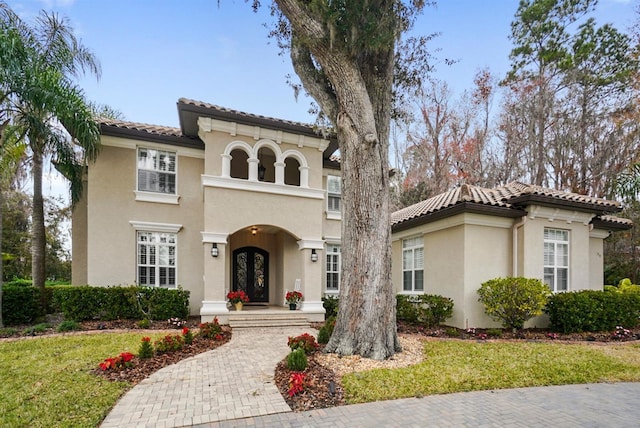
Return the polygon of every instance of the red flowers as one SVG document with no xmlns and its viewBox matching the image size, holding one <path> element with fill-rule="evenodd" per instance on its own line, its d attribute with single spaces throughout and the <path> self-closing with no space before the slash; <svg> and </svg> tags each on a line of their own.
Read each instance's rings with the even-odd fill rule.
<svg viewBox="0 0 640 428">
<path fill-rule="evenodd" d="M 304 391 L 304 387 L 305 373 L 301 372 L 292 372 L 290 376 L 289 383 L 289 388 L 288 392 L 289 398 L 293 396 Z"/>
<path fill-rule="evenodd" d="M 149 342 L 150 344 L 151 339 L 150 337 L 143 337 L 142 340 L 144 342 Z"/>
<path fill-rule="evenodd" d="M 249 302 L 249 298 L 245 292 L 241 290 L 237 291 L 230 291 L 227 295 L 227 299 L 233 304 L 241 302 L 244 303 Z"/>
<path fill-rule="evenodd" d="M 99 366 L 103 371 L 110 370 L 123 369 L 129 367 L 133 365 L 132 361 L 134 357 L 133 353 L 124 352 L 119 355 L 115 357 L 105 359 L 104 362 L 100 363 Z"/>
<path fill-rule="evenodd" d="M 286 299 L 287 303 L 292 304 L 298 303 L 298 301 L 302 300 L 303 296 L 301 292 L 297 291 L 288 291 L 285 296 L 285 301 Z"/>
</svg>

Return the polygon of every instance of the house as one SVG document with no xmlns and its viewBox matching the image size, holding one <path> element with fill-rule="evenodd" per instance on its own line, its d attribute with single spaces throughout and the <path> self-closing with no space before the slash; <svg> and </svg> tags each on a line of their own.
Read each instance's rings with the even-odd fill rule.
<svg viewBox="0 0 640 428">
<path fill-rule="evenodd" d="M 180 129 L 115 120 L 101 122 L 102 153 L 87 169 L 84 195 L 73 211 L 72 283 L 102 286 L 135 284 L 190 290 L 190 310 L 207 322 L 215 316 L 225 323 L 230 315 L 226 297 L 228 290 L 245 289 L 252 304 L 283 308 L 285 292 L 298 287 L 305 296 L 299 311 L 310 321 L 324 320 L 323 295 L 338 293 L 340 280 L 341 202 L 340 164 L 333 157 L 338 143 L 309 125 L 245 113 L 189 99 L 177 101 Z M 397 292 L 441 294 L 455 299 L 453 325 L 479 327 L 490 322 L 477 301 L 475 290 L 486 279 L 515 274 L 543 278 L 557 289 L 602 288 L 602 242 L 611 230 L 629 228 L 630 222 L 606 215 L 620 210 L 618 203 L 514 183 L 494 190 L 463 186 L 393 214 L 393 281 Z"/>
<path fill-rule="evenodd" d="M 460 328 L 501 326 L 484 314 L 484 308 L 478 301 L 477 290 L 483 282 L 497 277 L 518 276 L 542 279 L 554 292 L 587 289 L 601 290 L 603 286 L 603 242 L 612 231 L 630 229 L 632 221 L 609 215 L 620 210 L 620 204 L 613 201 L 558 191 L 516 182 L 493 189 L 464 185 L 393 213 L 392 218 L 392 277 L 397 293 L 436 294 L 451 298 L 454 302 L 454 315 L 446 323 Z M 536 317 L 524 327 L 546 326 L 546 317 Z"/>
</svg>

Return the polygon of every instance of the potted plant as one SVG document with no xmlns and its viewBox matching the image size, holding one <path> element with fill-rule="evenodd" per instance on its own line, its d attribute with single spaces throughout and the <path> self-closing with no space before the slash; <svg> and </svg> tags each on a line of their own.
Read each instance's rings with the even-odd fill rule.
<svg viewBox="0 0 640 428">
<path fill-rule="evenodd" d="M 290 310 L 296 310 L 297 308 L 297 304 L 303 297 L 302 293 L 298 291 L 290 291 L 286 293 L 285 299 L 286 301 L 289 305 Z"/>
<path fill-rule="evenodd" d="M 249 302 L 249 298 L 245 292 L 241 290 L 237 291 L 231 291 L 227 294 L 227 298 L 229 302 L 235 305 L 237 311 L 241 311 L 244 303 Z"/>
</svg>

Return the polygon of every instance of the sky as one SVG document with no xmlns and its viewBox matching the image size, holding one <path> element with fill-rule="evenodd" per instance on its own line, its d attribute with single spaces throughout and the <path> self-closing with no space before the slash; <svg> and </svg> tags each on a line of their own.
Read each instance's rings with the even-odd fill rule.
<svg viewBox="0 0 640 428">
<path fill-rule="evenodd" d="M 265 24 L 271 22 L 268 7 L 264 7 L 257 13 L 243 0 L 6 0 L 9 6 L 25 20 L 31 23 L 41 9 L 55 12 L 67 18 L 82 42 L 95 53 L 101 64 L 102 74 L 99 82 L 92 76 L 82 78 L 79 82 L 89 100 L 109 106 L 121 112 L 126 120 L 175 127 L 179 126 L 176 105 L 178 98 L 185 97 L 255 114 L 310 123 L 315 119 L 308 112 L 310 100 L 304 96 L 295 99 L 292 89 L 286 84 L 286 75 L 294 75 L 288 55 L 281 55 L 275 41 L 269 39 Z M 510 26 L 518 5 L 518 0 L 440 0 L 437 6 L 427 8 L 416 24 L 414 32 L 418 34 L 441 33 L 431 43 L 431 48 L 439 59 L 435 76 L 446 81 L 455 94 L 471 87 L 475 73 L 482 68 L 487 68 L 501 78 L 509 70 Z M 610 23 L 624 31 L 634 22 L 637 0 L 600 0 L 594 15 L 599 24 Z M 62 184 L 60 179 L 51 178 L 50 191 L 55 194 Z M 444 58 L 458 60 L 453 66 L 444 65 Z"/>
</svg>

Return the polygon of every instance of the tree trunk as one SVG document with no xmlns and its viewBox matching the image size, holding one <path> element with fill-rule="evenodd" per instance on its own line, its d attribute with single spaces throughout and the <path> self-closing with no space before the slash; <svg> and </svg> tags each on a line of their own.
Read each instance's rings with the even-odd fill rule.
<svg viewBox="0 0 640 428">
<path fill-rule="evenodd" d="M 3 264 L 2 249 L 3 227 L 3 216 L 4 204 L 3 191 L 0 187 L 0 328 L 4 328 L 2 307 L 3 287 L 4 282 L 3 277 Z M 0 131 L 0 139 L 2 134 Z"/>
<path fill-rule="evenodd" d="M 41 293 L 41 301 L 42 309 L 46 310 L 45 281 L 45 259 L 46 241 L 45 232 L 44 209 L 42 188 L 43 168 L 43 154 L 33 149 L 33 189 L 32 238 L 32 274 L 33 286 L 39 288 Z"/>
</svg>

